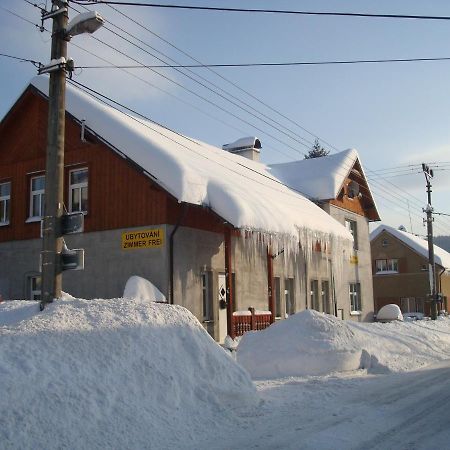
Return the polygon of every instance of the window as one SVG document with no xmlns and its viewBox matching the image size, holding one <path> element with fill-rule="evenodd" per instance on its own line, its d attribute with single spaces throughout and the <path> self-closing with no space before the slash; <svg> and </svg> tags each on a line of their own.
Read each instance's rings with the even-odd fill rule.
<svg viewBox="0 0 450 450">
<path fill-rule="evenodd" d="M 11 182 L 6 182 L 4 183 L 0 183 L 0 225 L 5 225 L 9 224 L 10 214 L 10 196 Z"/>
<path fill-rule="evenodd" d="M 69 176 L 69 212 L 87 212 L 88 190 L 88 168 L 83 168 L 70 171 Z"/>
<path fill-rule="evenodd" d="M 318 280 L 311 280 L 310 283 L 310 289 L 311 305 L 311 309 L 313 309 L 317 311 L 320 311 L 319 299 Z"/>
<path fill-rule="evenodd" d="M 350 283 L 349 288 L 351 311 L 352 313 L 361 311 L 361 296 L 360 283 Z"/>
<path fill-rule="evenodd" d="M 412 297 L 404 297 L 400 299 L 401 303 L 401 309 L 402 313 L 414 313 L 418 312 L 423 313 L 424 311 L 424 299 L 419 297 L 418 298 Z"/>
<path fill-rule="evenodd" d="M 202 306 L 203 318 L 205 321 L 209 321 L 213 319 L 212 302 L 212 297 L 210 294 L 210 279 L 209 272 L 204 272 L 201 274 L 202 290 Z"/>
<path fill-rule="evenodd" d="M 285 279 L 285 296 L 286 314 L 291 315 L 295 313 L 295 308 L 294 287 L 294 279 L 292 278 L 287 278 L 289 279 Z"/>
<path fill-rule="evenodd" d="M 279 318 L 283 317 L 282 311 L 281 300 L 281 293 L 280 278 L 278 277 L 274 277 L 274 290 L 273 295 L 275 295 L 275 315 L 278 319 Z"/>
<path fill-rule="evenodd" d="M 353 247 L 356 251 L 358 249 L 358 245 L 357 228 L 357 222 L 353 220 L 346 219 L 345 221 L 345 225 L 352 235 L 354 239 L 354 242 Z"/>
<path fill-rule="evenodd" d="M 30 298 L 31 300 L 35 300 L 40 301 L 41 299 L 41 277 L 39 276 L 33 276 L 29 278 Z"/>
<path fill-rule="evenodd" d="M 322 288 L 321 292 L 322 300 L 322 311 L 328 314 L 331 314 L 330 293 L 330 285 L 328 280 L 324 281 L 322 281 Z"/>
<path fill-rule="evenodd" d="M 398 259 L 379 259 L 377 260 L 376 261 L 376 273 L 398 273 Z"/>
<path fill-rule="evenodd" d="M 44 214 L 45 187 L 45 176 L 44 175 L 31 178 L 30 201 L 30 218 L 41 218 Z"/>
</svg>

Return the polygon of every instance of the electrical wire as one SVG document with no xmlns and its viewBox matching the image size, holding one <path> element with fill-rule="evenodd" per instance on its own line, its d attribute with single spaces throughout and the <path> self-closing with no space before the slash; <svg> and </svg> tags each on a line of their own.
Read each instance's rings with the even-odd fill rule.
<svg viewBox="0 0 450 450">
<path fill-rule="evenodd" d="M 29 2 L 28 1 L 28 3 L 29 3 Z M 35 25 L 35 24 L 34 23 L 34 25 Z M 37 26 L 37 25 L 36 24 L 36 26 Z"/>
<path fill-rule="evenodd" d="M 39 62 L 31 59 L 24 58 L 11 55 L 2 53 L 0 53 L 0 56 L 20 61 L 21 62 L 28 62 L 32 63 L 35 67 L 39 67 L 43 64 Z"/>
<path fill-rule="evenodd" d="M 172 69 L 179 68 L 240 68 L 263 67 L 278 67 L 301 66 L 330 65 L 370 64 L 371 63 L 388 63 L 413 62 L 450 61 L 450 57 L 438 57 L 434 58 L 409 58 L 387 59 L 363 60 L 349 60 L 315 61 L 272 62 L 250 63 L 228 63 L 206 64 L 197 64 L 175 65 L 171 64 L 161 65 L 149 65 L 144 67 L 135 65 L 123 66 L 118 66 L 117 68 L 135 69 L 150 68 L 168 68 Z M 110 69 L 110 66 L 76 66 L 76 68 L 87 69 Z"/>
<path fill-rule="evenodd" d="M 127 6 L 148 7 L 170 9 L 178 9 L 202 11 L 253 13 L 277 14 L 296 15 L 319 16 L 353 17 L 366 18 L 399 19 L 434 20 L 450 20 L 450 16 L 415 15 L 397 14 L 353 13 L 342 12 L 310 11 L 289 10 L 267 9 L 234 8 L 224 7 L 215 7 L 203 6 L 181 5 L 169 4 L 147 3 L 124 1 L 96 0 L 71 0 L 74 4 L 87 5 L 104 4 L 108 5 Z"/>
</svg>

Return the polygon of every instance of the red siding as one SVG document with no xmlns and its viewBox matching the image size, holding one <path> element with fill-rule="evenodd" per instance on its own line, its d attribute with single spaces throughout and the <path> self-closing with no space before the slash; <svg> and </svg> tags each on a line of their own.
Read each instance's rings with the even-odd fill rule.
<svg viewBox="0 0 450 450">
<path fill-rule="evenodd" d="M 67 114 L 66 119 L 66 139 L 65 160 L 66 172 L 65 183 L 66 205 L 68 205 L 68 171 L 76 167 L 87 167 L 89 171 L 88 213 L 85 218 L 85 232 L 96 231 L 163 223 L 176 224 L 182 215 L 182 206 L 132 163 L 116 153 L 89 133 L 86 134 L 87 142 L 82 142 L 80 138 L 80 126 Z M 0 227 L 0 242 L 4 241 L 35 238 L 39 237 L 40 223 L 26 223 L 29 209 L 29 173 L 45 170 L 46 129 L 47 125 L 47 101 L 29 88 L 8 114 L 0 126 L 0 180 L 12 180 L 11 199 L 11 222 L 9 226 Z M 183 225 L 201 229 L 219 232 L 223 232 L 223 221 L 206 208 L 190 206 L 183 220 Z"/>
</svg>

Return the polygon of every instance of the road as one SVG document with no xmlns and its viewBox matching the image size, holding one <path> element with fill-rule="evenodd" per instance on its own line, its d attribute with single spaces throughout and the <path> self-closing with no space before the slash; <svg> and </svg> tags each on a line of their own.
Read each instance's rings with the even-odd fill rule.
<svg viewBox="0 0 450 450">
<path fill-rule="evenodd" d="M 362 372 L 324 377 L 294 378 L 256 382 L 262 403 L 257 408 L 240 414 L 239 420 L 234 423 L 224 424 L 223 434 L 207 441 L 199 448 L 212 449 L 334 449 L 383 450 L 392 449 L 425 450 L 450 449 L 450 424 L 448 420 L 450 405 L 450 360 L 418 371 L 398 374 L 368 375 Z"/>
</svg>

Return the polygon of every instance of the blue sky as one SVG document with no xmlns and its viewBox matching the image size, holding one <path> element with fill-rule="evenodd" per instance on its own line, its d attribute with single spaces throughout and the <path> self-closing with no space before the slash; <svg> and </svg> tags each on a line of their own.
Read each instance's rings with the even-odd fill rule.
<svg viewBox="0 0 450 450">
<path fill-rule="evenodd" d="M 376 170 L 425 162 L 450 162 L 449 94 L 450 64 L 441 62 L 338 66 L 307 66 L 276 68 L 228 68 L 215 70 L 293 121 L 288 121 L 222 79 L 204 69 L 192 69 L 245 103 L 254 114 L 262 113 L 282 124 L 282 133 L 171 69 L 161 69 L 159 73 L 171 78 L 174 83 L 148 70 L 132 70 L 139 79 L 117 69 L 85 69 L 74 74 L 74 79 L 102 92 L 115 99 L 182 133 L 216 145 L 221 145 L 243 136 L 256 135 L 263 141 L 262 160 L 269 163 L 301 159 L 316 135 L 325 140 L 332 151 L 355 147 L 359 153 L 384 222 L 396 227 L 402 224 L 420 234 L 425 234 L 421 209 L 426 204 L 425 177 L 412 167 L 409 175 L 381 179 Z M 428 57 L 450 57 L 450 22 L 299 16 L 216 13 L 121 7 L 121 11 L 204 63 L 239 63 Z M 352 1 L 230 0 L 180 1 L 186 4 L 327 11 L 450 15 L 450 3 L 443 0 Z M 34 23 L 39 23 L 40 11 L 22 0 L 2 0 L 0 8 L 0 52 L 46 62 L 50 52 L 50 36 L 4 9 L 9 10 Z M 89 36 L 78 36 L 69 43 L 69 53 L 77 65 L 103 65 L 107 63 L 81 49 L 87 50 L 114 64 L 136 64 L 114 49 L 146 64 L 158 63 L 153 57 L 118 38 L 104 28 L 94 35 L 114 47 L 109 48 Z M 4 115 L 36 72 L 31 64 L 0 58 L 0 116 Z M 192 63 L 187 57 L 105 5 L 97 8 L 109 23 L 119 26 L 140 39 L 139 45 L 153 53 L 151 46 L 183 64 Z M 450 178 L 447 170 L 438 170 L 434 179 L 433 200 L 436 211 L 449 213 Z M 435 234 L 450 234 L 450 217 L 439 216 L 436 221 Z M 204 98 L 193 95 L 175 83 L 181 84 Z M 224 109 L 242 118 L 244 122 L 223 111 Z M 77 14 L 71 9 L 70 18 Z M 312 132 L 308 134 L 300 126 Z"/>
</svg>

